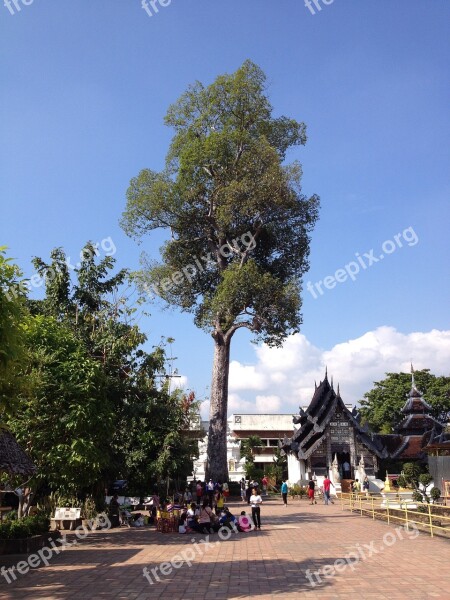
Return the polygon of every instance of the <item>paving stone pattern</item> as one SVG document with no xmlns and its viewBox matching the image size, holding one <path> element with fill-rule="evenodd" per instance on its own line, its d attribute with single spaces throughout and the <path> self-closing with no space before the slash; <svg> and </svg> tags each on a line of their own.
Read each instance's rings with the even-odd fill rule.
<svg viewBox="0 0 450 600">
<path fill-rule="evenodd" d="M 220 541 L 217 534 L 211 536 L 209 545 L 199 542 L 207 537 L 203 535 L 158 534 L 153 528 L 114 530 L 90 533 L 86 539 L 51 559 L 49 566 L 36 568 L 9 584 L 0 577 L 0 600 L 47 600 L 86 599 L 139 600 L 156 599 L 187 600 L 254 599 L 261 600 L 298 598 L 299 594 L 319 599 L 445 599 L 450 600 L 450 541 L 442 538 L 430 538 L 429 534 L 399 531 L 385 523 L 342 510 L 339 505 L 309 505 L 306 500 L 291 501 L 286 509 L 279 500 L 271 500 L 262 506 L 262 530 L 244 534 L 233 533 L 228 541 Z M 191 565 L 176 563 L 176 557 L 184 552 L 196 554 Z M 164 576 L 159 569 L 166 571 L 172 567 L 161 564 L 174 559 L 177 567 Z M 236 503 L 229 505 L 236 515 L 247 506 Z M 153 585 L 143 575 L 143 567 L 148 567 Z M 158 566 L 159 583 L 150 572 Z M 11 557 L 9 563 L 0 560 L 0 564 L 15 564 Z M 310 580 L 305 574 L 309 568 Z"/>
</svg>

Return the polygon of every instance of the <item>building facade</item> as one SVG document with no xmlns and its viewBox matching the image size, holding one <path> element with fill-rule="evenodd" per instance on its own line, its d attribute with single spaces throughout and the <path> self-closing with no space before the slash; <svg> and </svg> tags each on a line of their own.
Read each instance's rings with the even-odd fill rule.
<svg viewBox="0 0 450 600">
<path fill-rule="evenodd" d="M 292 433 L 293 424 L 293 414 L 233 414 L 228 418 L 227 437 L 227 454 L 229 477 L 229 481 L 240 481 L 245 475 L 245 461 L 240 452 L 240 442 L 252 436 L 259 436 L 263 445 L 256 448 L 254 461 L 257 466 L 263 469 L 267 466 L 272 465 L 280 440 Z M 194 471 L 190 479 L 205 481 L 208 434 L 199 441 L 199 457 L 194 463 Z M 205 420 L 201 425 L 207 433 L 209 423 Z"/>
</svg>

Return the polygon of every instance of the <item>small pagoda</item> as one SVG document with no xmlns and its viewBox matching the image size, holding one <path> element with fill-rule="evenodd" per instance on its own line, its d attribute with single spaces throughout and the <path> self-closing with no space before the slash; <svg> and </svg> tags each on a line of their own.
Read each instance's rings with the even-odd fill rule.
<svg viewBox="0 0 450 600">
<path fill-rule="evenodd" d="M 403 460 L 419 460 L 426 461 L 427 455 L 424 448 L 427 442 L 426 436 L 427 432 L 433 431 L 433 436 L 437 437 L 444 431 L 444 425 L 437 420 L 431 415 L 432 407 L 425 400 L 422 393 L 416 386 L 413 367 L 411 365 L 411 388 L 406 401 L 402 409 L 403 418 L 394 429 L 394 434 L 381 436 L 383 440 L 389 448 L 391 458 Z"/>
</svg>

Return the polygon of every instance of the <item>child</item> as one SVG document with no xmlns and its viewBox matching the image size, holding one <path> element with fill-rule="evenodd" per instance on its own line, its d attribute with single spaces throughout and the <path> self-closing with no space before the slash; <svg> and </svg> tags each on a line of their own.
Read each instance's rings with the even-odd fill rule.
<svg viewBox="0 0 450 600">
<path fill-rule="evenodd" d="M 247 516 L 245 511 L 242 511 L 240 516 L 239 519 L 238 530 L 241 532 L 248 532 L 252 530 L 252 525 L 250 520 Z"/>
<path fill-rule="evenodd" d="M 187 517 L 187 513 L 185 512 L 183 512 L 179 519 L 179 525 L 178 530 L 179 534 L 186 534 L 187 532 L 186 523 Z"/>
</svg>

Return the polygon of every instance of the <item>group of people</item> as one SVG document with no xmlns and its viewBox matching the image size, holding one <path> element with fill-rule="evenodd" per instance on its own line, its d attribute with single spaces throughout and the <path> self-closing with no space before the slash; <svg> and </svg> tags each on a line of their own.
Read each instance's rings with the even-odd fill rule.
<svg viewBox="0 0 450 600">
<path fill-rule="evenodd" d="M 243 477 L 240 481 L 241 498 L 243 502 L 250 504 L 250 498 L 254 489 L 259 493 L 263 495 L 267 495 L 268 480 L 266 476 L 264 476 L 261 481 L 262 489 L 262 493 L 260 490 L 260 485 L 257 480 L 253 479 L 246 481 Z"/>
<path fill-rule="evenodd" d="M 241 512 L 239 517 L 234 516 L 228 507 L 224 506 L 219 510 L 213 511 L 209 504 L 208 499 L 204 499 L 201 506 L 193 502 L 188 509 L 184 508 L 179 519 L 179 533 L 189 533 L 193 532 L 206 533 L 218 532 L 220 528 L 225 526 L 236 531 L 245 533 L 253 529 L 261 529 L 260 506 L 262 502 L 261 496 L 254 490 L 251 498 L 252 522 L 248 517 L 245 510 Z"/>
<path fill-rule="evenodd" d="M 368 497 L 369 489 L 369 485 L 370 487 L 368 476 L 366 475 L 363 481 L 362 486 L 362 490 Z M 361 484 L 358 479 L 354 479 L 356 480 L 352 483 L 352 492 L 355 493 L 360 493 L 361 491 Z"/>
<path fill-rule="evenodd" d="M 195 485 L 196 503 L 199 507 L 206 501 L 211 509 L 214 509 L 217 515 L 222 510 L 225 504 L 225 500 L 229 495 L 229 488 L 227 483 L 214 482 L 210 478 L 208 482 L 197 481 Z M 193 501 L 193 496 L 188 489 L 187 489 L 185 494 L 191 498 L 185 497 L 185 502 L 189 502 Z"/>
</svg>

